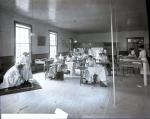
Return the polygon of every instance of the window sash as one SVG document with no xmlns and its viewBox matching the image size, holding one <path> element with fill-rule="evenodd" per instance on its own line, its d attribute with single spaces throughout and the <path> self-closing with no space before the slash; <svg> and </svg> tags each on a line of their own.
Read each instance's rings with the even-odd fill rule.
<svg viewBox="0 0 150 119">
<path fill-rule="evenodd" d="M 57 33 L 53 32 L 49 32 L 49 54 L 50 58 L 55 58 L 55 57 L 57 53 Z"/>
<path fill-rule="evenodd" d="M 15 26 L 16 33 L 15 31 L 16 35 L 16 41 L 15 45 L 16 43 L 15 51 L 16 57 L 16 61 L 18 61 L 21 56 L 22 56 L 23 52 L 30 52 L 31 40 L 31 36 L 30 35 L 31 31 L 31 27 L 29 27 L 25 25 L 16 23 Z"/>
</svg>

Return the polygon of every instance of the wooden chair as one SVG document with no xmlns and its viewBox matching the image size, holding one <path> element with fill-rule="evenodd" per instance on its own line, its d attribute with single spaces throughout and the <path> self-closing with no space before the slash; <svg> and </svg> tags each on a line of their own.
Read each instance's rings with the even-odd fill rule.
<svg viewBox="0 0 150 119">
<path fill-rule="evenodd" d="M 44 64 L 44 69 L 45 77 L 45 81 L 49 73 L 51 67 L 55 66 L 54 64 L 53 66 L 53 61 L 55 60 L 46 60 Z"/>
</svg>

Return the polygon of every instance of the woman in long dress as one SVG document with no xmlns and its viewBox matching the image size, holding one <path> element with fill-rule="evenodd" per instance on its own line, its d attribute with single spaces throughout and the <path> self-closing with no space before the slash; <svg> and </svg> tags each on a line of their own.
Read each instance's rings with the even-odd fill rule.
<svg viewBox="0 0 150 119">
<path fill-rule="evenodd" d="M 75 62 L 73 60 L 72 56 L 69 54 L 66 59 L 66 63 L 69 71 L 70 71 L 70 75 L 73 75 L 75 72 Z"/>
<path fill-rule="evenodd" d="M 140 52 L 139 55 L 139 59 L 143 61 L 143 66 L 140 70 L 140 74 L 144 74 L 143 68 L 147 68 L 146 69 L 148 75 L 150 73 L 149 68 L 149 63 L 146 56 L 146 52 L 143 45 L 139 47 Z"/>
<path fill-rule="evenodd" d="M 23 77 L 26 81 L 30 81 L 28 80 L 33 78 L 31 70 L 31 61 L 29 55 L 29 53 L 25 52 L 24 51 L 23 55 L 20 60 L 21 63 L 25 64 L 24 68 L 23 69 Z"/>
<path fill-rule="evenodd" d="M 56 77 L 57 70 L 59 65 L 62 64 L 62 58 L 61 60 L 59 55 L 56 55 L 54 61 L 53 66 L 52 64 L 49 68 L 48 75 L 48 77 L 52 79 L 55 79 Z"/>
</svg>

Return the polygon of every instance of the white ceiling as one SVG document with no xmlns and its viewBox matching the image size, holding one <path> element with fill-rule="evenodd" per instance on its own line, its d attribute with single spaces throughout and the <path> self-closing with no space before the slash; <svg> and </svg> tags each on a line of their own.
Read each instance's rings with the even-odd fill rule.
<svg viewBox="0 0 150 119">
<path fill-rule="evenodd" d="M 97 32 L 106 32 L 110 31 L 110 0 L 0 0 L 0 7 L 10 10 L 25 16 L 40 20 L 41 21 L 51 24 L 51 25 L 70 30 L 78 33 Z M 145 0 L 112 0 L 113 12 L 114 24 L 118 23 L 116 24 L 118 31 L 131 30 L 146 30 L 147 28 L 147 18 Z M 116 18 L 116 23 L 115 21 Z"/>
</svg>

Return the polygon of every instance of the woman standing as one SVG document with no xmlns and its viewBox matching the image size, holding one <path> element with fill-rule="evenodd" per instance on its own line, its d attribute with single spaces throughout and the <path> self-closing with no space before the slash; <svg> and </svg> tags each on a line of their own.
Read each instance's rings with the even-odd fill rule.
<svg viewBox="0 0 150 119">
<path fill-rule="evenodd" d="M 143 64 L 143 66 L 140 70 L 140 74 L 144 74 L 143 69 L 144 68 L 146 68 L 147 74 L 149 73 L 149 63 L 146 56 L 146 52 L 143 45 L 139 47 L 140 52 L 139 55 L 139 59 L 142 60 Z"/>
<path fill-rule="evenodd" d="M 24 51 L 23 55 L 20 60 L 21 63 L 25 64 L 24 68 L 23 69 L 23 77 L 26 81 L 30 81 L 28 80 L 33 78 L 31 70 L 31 61 L 29 55 L 29 53 L 25 52 Z"/>
</svg>

